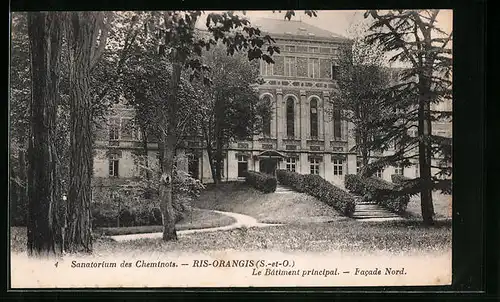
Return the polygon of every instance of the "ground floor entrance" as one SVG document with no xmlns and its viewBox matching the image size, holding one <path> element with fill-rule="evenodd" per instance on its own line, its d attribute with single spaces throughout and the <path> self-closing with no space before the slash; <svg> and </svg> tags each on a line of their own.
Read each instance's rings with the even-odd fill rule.
<svg viewBox="0 0 500 302">
<path fill-rule="evenodd" d="M 266 158 L 268 159 L 260 159 L 259 164 L 259 166 L 260 172 L 272 175 L 275 175 L 278 164 L 278 159 L 270 158 Z"/>
</svg>

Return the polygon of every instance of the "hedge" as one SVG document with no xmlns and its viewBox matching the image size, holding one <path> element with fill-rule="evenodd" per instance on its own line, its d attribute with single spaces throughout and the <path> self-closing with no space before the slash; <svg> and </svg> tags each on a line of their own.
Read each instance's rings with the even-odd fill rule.
<svg viewBox="0 0 500 302">
<path fill-rule="evenodd" d="M 247 171 L 246 178 L 246 183 L 247 183 L 257 189 L 265 193 L 270 193 L 275 191 L 276 190 L 277 182 L 276 178 L 270 175 L 253 171 Z"/>
<path fill-rule="evenodd" d="M 406 181 L 410 180 L 410 179 L 402 175 L 398 174 L 392 174 L 391 177 L 391 181 L 395 184 L 402 184 Z"/>
<path fill-rule="evenodd" d="M 276 171 L 277 177 L 277 179 L 279 183 L 287 185 L 293 188 L 295 191 L 300 192 L 304 192 L 303 183 L 304 182 L 303 177 L 304 175 L 286 170 L 278 170 Z"/>
<path fill-rule="evenodd" d="M 315 197 L 325 203 L 334 208 L 342 214 L 351 218 L 355 209 L 355 197 L 348 192 L 335 186 L 320 176 L 318 175 L 304 175 L 294 172 L 282 170 L 278 170 L 277 175 L 280 183 L 290 186 L 298 191 L 307 193 L 307 194 Z"/>
<path fill-rule="evenodd" d="M 392 211 L 398 214 L 403 214 L 406 210 L 410 197 L 406 192 L 404 192 L 402 187 L 378 178 L 372 177 L 364 177 L 352 174 L 345 175 L 345 186 L 351 193 L 363 196 L 365 200 L 372 200 Z"/>
</svg>

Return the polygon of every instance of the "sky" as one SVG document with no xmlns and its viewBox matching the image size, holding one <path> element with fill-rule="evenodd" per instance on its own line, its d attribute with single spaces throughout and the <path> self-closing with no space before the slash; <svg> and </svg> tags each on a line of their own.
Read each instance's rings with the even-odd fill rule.
<svg viewBox="0 0 500 302">
<path fill-rule="evenodd" d="M 365 19 L 363 15 L 366 10 L 317 10 L 317 17 L 310 17 L 305 15 L 303 11 L 296 11 L 296 16 L 293 17 L 294 20 L 300 20 L 304 22 L 330 31 L 337 34 L 347 37 L 351 37 L 350 29 L 352 25 L 369 23 L 369 19 Z M 262 18 L 284 19 L 284 10 L 281 13 L 269 11 L 247 11 L 246 15 L 250 21 Z M 437 24 L 446 32 L 451 32 L 452 28 L 452 10 L 443 10 L 438 14 Z"/>
</svg>

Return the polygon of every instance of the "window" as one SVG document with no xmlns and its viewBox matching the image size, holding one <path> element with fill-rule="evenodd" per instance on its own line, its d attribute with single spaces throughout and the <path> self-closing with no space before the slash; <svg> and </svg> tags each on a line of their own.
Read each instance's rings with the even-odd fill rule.
<svg viewBox="0 0 500 302">
<path fill-rule="evenodd" d="M 285 51 L 290 52 L 294 52 L 296 51 L 296 47 L 293 45 L 285 45 L 285 48 L 284 46 Z"/>
<path fill-rule="evenodd" d="M 340 109 L 336 108 L 334 108 L 333 115 L 333 128 L 334 139 L 337 140 L 341 140 L 342 136 L 341 117 L 341 113 Z"/>
<path fill-rule="evenodd" d="M 136 160 L 136 164 L 137 176 L 143 177 L 147 175 L 146 158 L 146 156 L 138 156 Z"/>
<path fill-rule="evenodd" d="M 238 155 L 238 177 L 245 177 L 248 170 L 248 164 L 247 157 L 243 155 Z"/>
<path fill-rule="evenodd" d="M 310 161 L 310 174 L 317 175 L 319 175 L 320 160 L 316 158 L 311 158 Z"/>
<path fill-rule="evenodd" d="M 140 127 L 136 125 L 132 126 L 134 127 L 132 131 L 132 139 L 136 141 L 141 141 L 142 139 L 142 133 Z"/>
<path fill-rule="evenodd" d="M 362 166 L 362 162 L 359 160 L 357 160 L 356 165 L 356 174 L 359 174 Z"/>
<path fill-rule="evenodd" d="M 109 176 L 112 177 L 119 177 L 119 160 L 117 155 L 111 155 L 109 159 Z"/>
<path fill-rule="evenodd" d="M 311 138 L 317 138 L 318 136 L 318 103 L 316 98 L 313 98 L 310 103 L 310 128 Z"/>
<path fill-rule="evenodd" d="M 375 177 L 382 178 L 383 170 L 381 169 L 377 170 L 375 173 Z"/>
<path fill-rule="evenodd" d="M 287 76 L 296 76 L 296 58 L 294 57 L 285 57 L 284 60 L 284 75 Z"/>
<path fill-rule="evenodd" d="M 399 165 L 395 167 L 395 174 L 402 175 L 403 175 L 403 167 Z"/>
<path fill-rule="evenodd" d="M 343 174 L 343 163 L 344 163 L 342 159 L 334 159 L 333 162 L 333 174 L 338 176 L 342 176 Z"/>
<path fill-rule="evenodd" d="M 338 78 L 338 67 L 336 65 L 332 64 L 331 75 L 331 76 L 333 80 L 337 80 Z"/>
<path fill-rule="evenodd" d="M 189 154 L 188 159 L 188 171 L 191 176 L 196 179 L 199 179 L 199 159 L 197 155 L 195 154 Z"/>
<path fill-rule="evenodd" d="M 315 58 L 310 58 L 308 62 L 308 76 L 311 78 L 318 78 L 320 77 L 319 68 L 319 59 Z"/>
<path fill-rule="evenodd" d="M 225 169 L 224 160 L 221 160 L 220 163 L 220 172 L 221 178 L 224 178 L 225 177 L 224 174 Z"/>
<path fill-rule="evenodd" d="M 109 130 L 109 139 L 110 141 L 115 140 L 119 140 L 120 136 L 120 118 L 110 118 L 109 123 L 110 121 Z"/>
<path fill-rule="evenodd" d="M 273 68 L 274 64 L 270 64 L 263 60 L 261 60 L 260 63 L 260 69 L 261 75 L 273 75 Z"/>
<path fill-rule="evenodd" d="M 288 137 L 294 137 L 294 99 L 290 97 L 287 100 L 286 114 L 287 134 Z"/>
<path fill-rule="evenodd" d="M 263 116 L 263 127 L 262 131 L 263 135 L 269 137 L 271 133 L 271 123 L 270 116 Z M 265 96 L 263 100 L 263 104 L 267 107 L 265 108 L 270 108 L 271 104 L 271 100 L 270 100 L 269 96 Z"/>
<path fill-rule="evenodd" d="M 287 158 L 286 161 L 286 170 L 294 172 L 296 171 L 296 158 Z"/>
<path fill-rule="evenodd" d="M 319 48 L 317 47 L 309 47 L 309 51 L 313 53 L 319 53 Z"/>
</svg>

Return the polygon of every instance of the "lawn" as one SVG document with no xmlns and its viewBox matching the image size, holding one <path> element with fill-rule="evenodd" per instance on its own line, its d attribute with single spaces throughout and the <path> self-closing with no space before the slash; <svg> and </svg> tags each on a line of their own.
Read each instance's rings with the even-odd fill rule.
<svg viewBox="0 0 500 302">
<path fill-rule="evenodd" d="M 339 220 L 328 223 L 295 224 L 260 228 L 244 228 L 225 231 L 192 234 L 180 236 L 177 242 L 164 242 L 159 239 L 145 239 L 128 242 L 116 242 L 103 237 L 96 240 L 94 244 L 94 254 L 104 256 L 118 254 L 126 254 L 132 256 L 172 252 L 200 252 L 218 250 L 253 251 L 268 250 L 284 252 L 325 252 L 369 253 L 383 252 L 409 254 L 416 254 L 425 252 L 446 251 L 451 249 L 451 227 L 449 223 L 439 223 L 432 227 L 425 227 L 417 221 L 367 222 L 352 220 Z M 21 252 L 26 250 L 26 233 L 25 228 L 12 228 L 11 244 L 13 252 Z"/>
<path fill-rule="evenodd" d="M 452 218 L 452 195 L 448 195 L 442 194 L 438 192 L 433 192 L 433 202 L 435 214 L 435 219 L 447 219 Z M 418 219 L 416 220 L 422 219 L 421 210 L 420 195 L 411 198 L 407 208 L 407 212 L 411 218 Z"/>
<path fill-rule="evenodd" d="M 186 218 L 176 224 L 176 229 L 181 230 L 198 229 L 225 226 L 235 223 L 235 219 L 229 216 L 207 210 L 199 209 L 193 209 L 192 211 L 187 213 Z M 107 235 L 107 236 L 146 233 L 162 232 L 162 225 L 156 225 L 154 226 L 144 226 L 122 227 L 116 227 L 100 228 L 95 231 L 96 235 Z"/>
<path fill-rule="evenodd" d="M 233 212 L 248 215 L 255 218 L 260 222 L 267 223 L 299 223 L 322 222 L 340 219 L 343 218 L 336 210 L 315 198 L 303 193 L 292 192 L 283 194 L 275 193 L 265 194 L 250 187 L 243 183 L 227 183 L 216 186 L 210 185 L 202 193 L 199 199 L 194 202 L 194 206 L 199 208 Z"/>
</svg>

